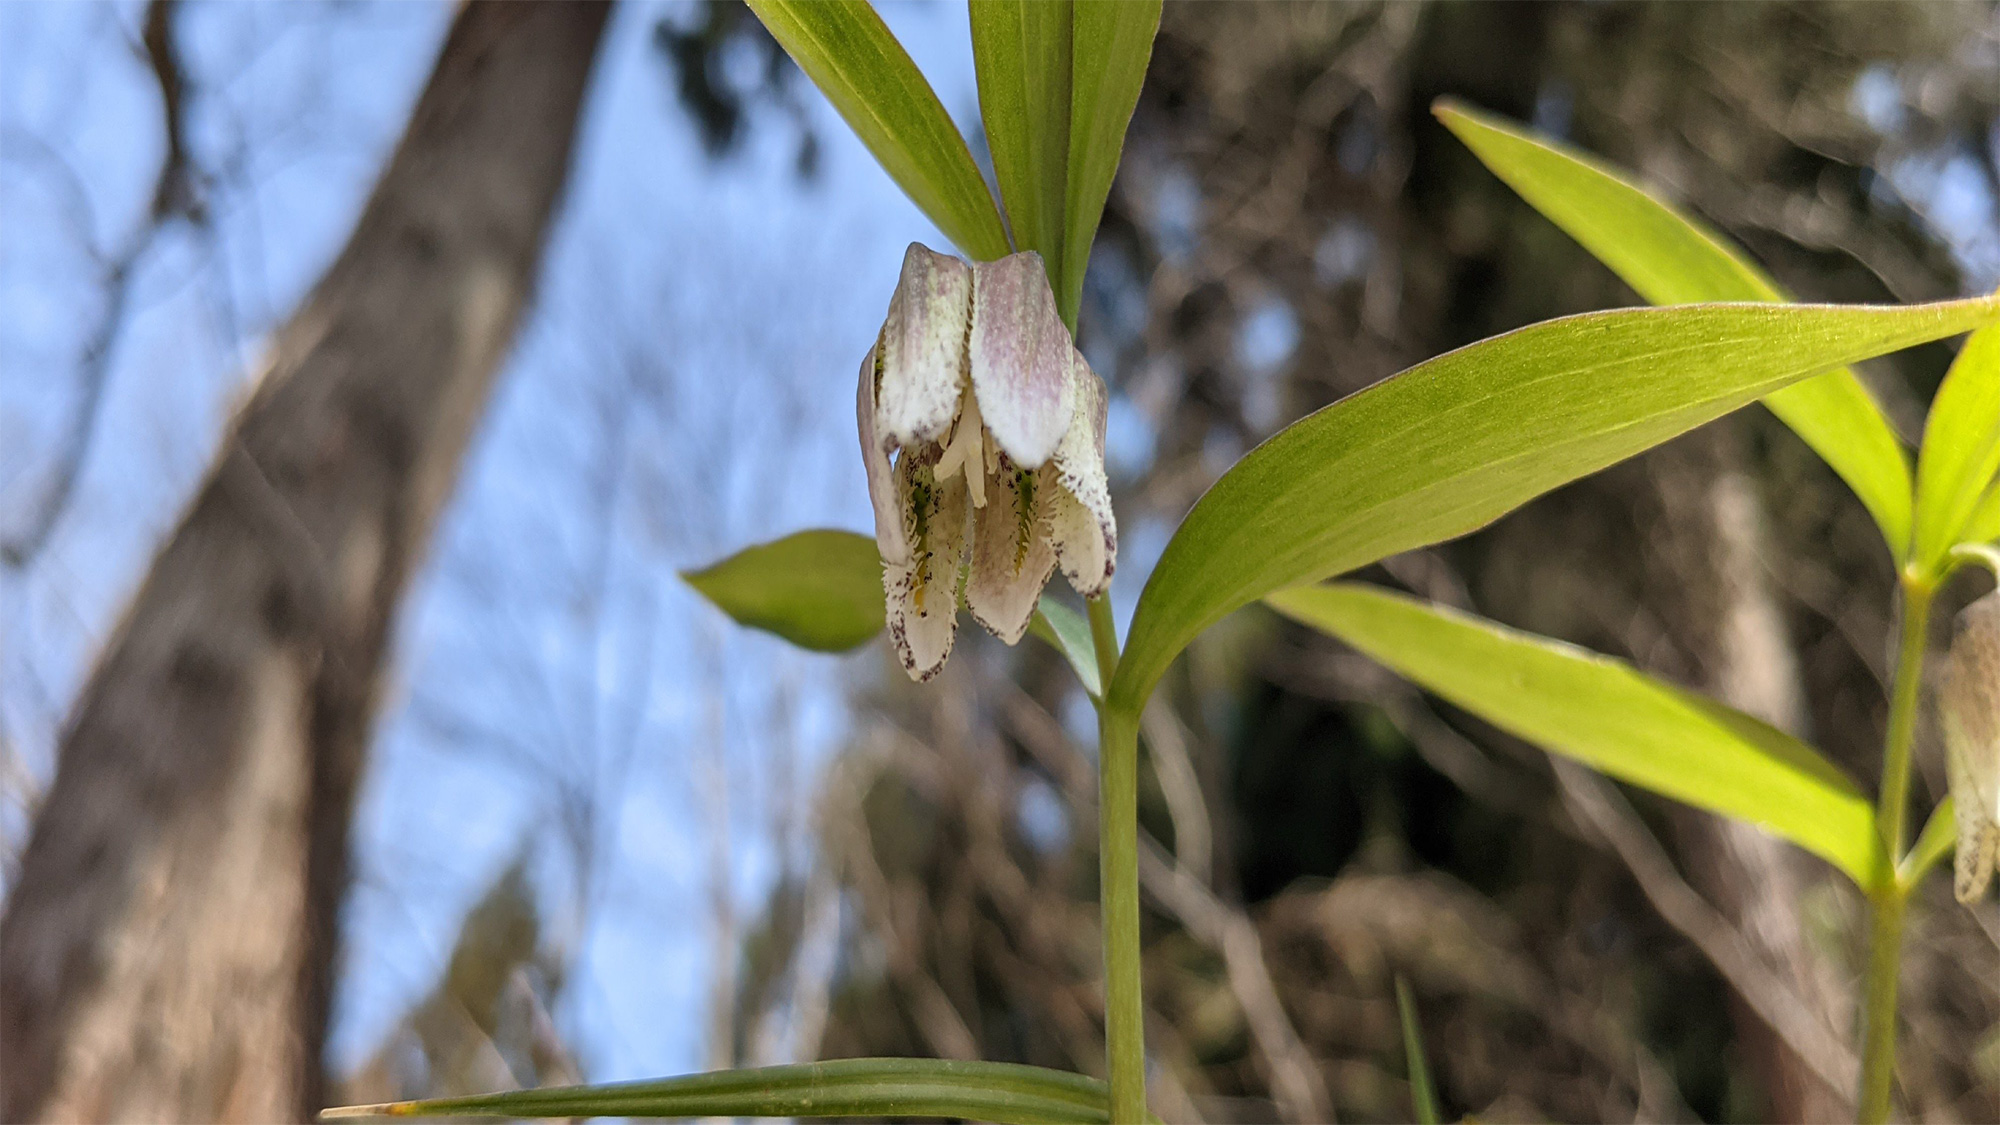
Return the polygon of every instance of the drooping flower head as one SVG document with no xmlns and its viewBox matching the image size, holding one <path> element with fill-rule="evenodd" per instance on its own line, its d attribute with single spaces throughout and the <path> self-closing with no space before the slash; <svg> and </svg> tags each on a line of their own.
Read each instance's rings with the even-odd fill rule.
<svg viewBox="0 0 2000 1125">
<path fill-rule="evenodd" d="M 1958 901 L 1969 904 L 1982 897 L 2000 862 L 2000 591 L 1982 597 L 1961 613 L 1956 637 L 1948 655 L 1938 693 L 1939 715 L 1944 734 L 1950 791 L 1953 797 L 1958 831 L 1955 890 Z"/>
<path fill-rule="evenodd" d="M 960 590 L 976 621 L 1010 645 L 1026 631 L 1042 588 L 1057 565 L 1086 598 L 1103 592 L 1115 566 L 1116 532 L 1103 465 L 1106 390 L 1076 349 L 1056 310 L 1040 256 L 1030 251 L 972 265 L 912 243 L 883 326 L 859 373 L 858 422 L 884 572 L 888 625 L 905 668 L 914 679 L 927 679 L 941 668 L 953 644 Z"/>
</svg>

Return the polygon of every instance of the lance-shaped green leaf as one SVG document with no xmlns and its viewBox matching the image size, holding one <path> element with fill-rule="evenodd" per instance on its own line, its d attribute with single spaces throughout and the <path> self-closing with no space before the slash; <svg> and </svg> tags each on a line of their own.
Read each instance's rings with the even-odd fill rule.
<svg viewBox="0 0 2000 1125">
<path fill-rule="evenodd" d="M 1535 324 L 1440 356 L 1362 390 L 1291 425 L 1248 454 L 1200 499 L 1169 543 L 1143 591 L 1108 698 L 1120 711 L 1136 715 L 1160 674 L 1195 635 L 1225 614 L 1274 590 L 1331 576 L 1397 553 L 1471 532 L 1543 492 L 1594 472 L 1801 379 L 1836 366 L 1980 327 L 2000 318 L 2000 299 L 1986 298 L 1902 307 L 1733 304 L 1605 311 Z"/>
<path fill-rule="evenodd" d="M 1287 589 L 1266 598 L 1267 603 L 1293 619 L 1330 633 L 1449 701 L 1528 741 L 1648 790 L 1760 826 L 1813 852 L 1868 887 L 1884 859 L 1870 802 L 1844 774 L 1809 747 L 1777 729 L 1698 694 L 1649 678 L 1623 662 L 1474 617 L 1358 584 Z"/>
<path fill-rule="evenodd" d="M 1140 93 L 1162 11 L 1162 0 L 1076 0 L 1074 7 L 1073 67 L 1064 248 L 1057 302 L 1067 323 L 1075 324 L 1090 250 L 1121 156 L 1124 139 Z"/>
<path fill-rule="evenodd" d="M 1714 231 L 1646 192 L 1614 168 L 1499 119 L 1446 100 L 1437 104 L 1435 113 L 1495 174 L 1653 304 L 1665 305 L 1712 301 L 1785 301 L 1789 297 L 1745 256 Z M 1814 449 L 1848 484 L 1872 514 L 1896 558 L 1905 558 L 1910 540 L 1911 479 L 1904 451 L 1875 400 L 1851 371 L 1835 370 L 1770 394 L 1764 404 Z"/>
<path fill-rule="evenodd" d="M 590 1086 L 574 1086 L 330 1109 L 321 1113 L 322 1120 L 378 1116 L 423 1116 L 539 1118 L 613 1116 L 675 1118 L 724 1117 L 939 1117 L 1031 1125 L 1107 1121 L 1107 1094 L 1103 1083 L 1079 1075 L 1023 1065 L 949 1060 L 863 1058 L 709 1073 L 669 1079 Z"/>
<path fill-rule="evenodd" d="M 880 555 L 873 539 L 841 530 L 808 530 L 745 549 L 706 568 L 681 573 L 684 580 L 740 624 L 774 633 L 798 646 L 817 651 L 845 651 L 865 643 L 884 629 L 885 612 Z"/>
<path fill-rule="evenodd" d="M 1948 372 L 1929 410 L 1918 466 L 1913 561 L 1927 570 L 1935 569 L 1962 537 L 2000 468 L 2000 328 L 1987 328 L 1969 336 Z"/>
<path fill-rule="evenodd" d="M 1898 865 L 1897 880 L 1902 887 L 1907 889 L 1915 886 L 1944 858 L 1952 853 L 1958 838 L 1955 807 L 1949 794 L 1933 811 L 1920 833 L 1916 842 Z"/>
<path fill-rule="evenodd" d="M 1083 617 L 1059 601 L 1044 594 L 1028 630 L 1056 649 L 1071 666 L 1085 690 L 1094 700 L 1102 695 L 1101 678 L 1089 624 Z"/>
<path fill-rule="evenodd" d="M 1005 256 L 1010 249 L 999 213 L 964 140 L 927 81 L 872 7 L 863 0 L 749 0 L 749 5 L 777 41 L 825 95 L 900 188 L 958 246 L 974 259 L 991 260 Z"/>
<path fill-rule="evenodd" d="M 2000 479 L 1996 479 L 1988 488 L 1973 510 L 1959 536 L 1961 542 L 1973 544 L 2000 542 Z"/>
<path fill-rule="evenodd" d="M 969 5 L 972 44 L 981 110 L 998 184 L 1017 250 L 1035 250 L 1042 255 L 1052 288 L 1059 283 L 1063 258 L 1063 220 L 1069 151 L 1072 16 L 1070 0 L 977 0 Z"/>
</svg>

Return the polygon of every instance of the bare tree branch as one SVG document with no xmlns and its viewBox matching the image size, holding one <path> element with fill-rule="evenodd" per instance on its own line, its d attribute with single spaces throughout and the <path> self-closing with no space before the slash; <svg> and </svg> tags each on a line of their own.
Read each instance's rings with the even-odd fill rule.
<svg viewBox="0 0 2000 1125">
<path fill-rule="evenodd" d="M 1619 855 L 1660 917 L 1694 943 L 1755 1013 L 1836 1093 L 1853 1089 L 1858 1079 L 1858 1062 L 1850 1045 L 1813 1015 L 1813 1009 L 1778 977 L 1761 967 L 1739 930 L 1682 879 L 1660 844 L 1612 784 L 1594 771 L 1552 755 L 1550 761 L 1566 802 L 1579 821 Z"/>
<path fill-rule="evenodd" d="M 77 399 L 45 485 L 20 530 L 0 539 L 0 564 L 24 570 L 43 551 L 70 502 L 93 443 L 117 340 L 123 327 L 136 269 L 161 233 L 176 220 L 206 226 L 207 213 L 191 171 L 185 135 L 187 78 L 180 60 L 174 29 L 178 0 L 152 0 L 146 11 L 142 39 L 145 55 L 161 94 L 166 153 L 156 175 L 147 216 L 115 253 L 104 259 L 93 246 L 89 252 L 100 261 L 103 300 L 78 358 Z"/>
<path fill-rule="evenodd" d="M 1285 1011 L 1265 961 L 1258 931 L 1245 913 L 1220 901 L 1190 870 L 1169 863 L 1157 842 L 1146 836 L 1140 844 L 1140 877 L 1142 887 L 1178 918 L 1200 940 L 1223 953 L 1230 985 L 1242 1008 L 1258 1051 L 1265 1061 L 1272 1092 L 1284 1121 L 1304 1123 L 1333 1121 L 1331 1103 L 1317 1065 Z"/>
</svg>

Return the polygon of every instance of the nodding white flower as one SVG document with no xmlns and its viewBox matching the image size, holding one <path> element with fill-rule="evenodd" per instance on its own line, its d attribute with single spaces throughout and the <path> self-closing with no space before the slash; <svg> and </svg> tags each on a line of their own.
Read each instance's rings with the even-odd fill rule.
<svg viewBox="0 0 2000 1125">
<path fill-rule="evenodd" d="M 1960 615 L 1957 635 L 1949 652 L 1937 696 L 1947 755 L 1949 789 L 1954 799 L 1958 832 L 1954 893 L 1960 902 L 1970 904 L 1982 896 L 2000 863 L 2000 591 L 1978 599 Z"/>
<path fill-rule="evenodd" d="M 1084 597 L 1098 596 L 1107 586 L 1115 563 L 1116 533 L 1102 459 L 1107 391 L 1082 358 L 1058 315 L 1040 256 L 1032 251 L 973 265 L 912 243 L 877 342 L 861 365 L 858 392 L 858 422 L 884 575 L 888 627 L 911 678 L 927 680 L 943 666 L 953 644 L 960 590 L 976 621 L 1010 645 L 1021 639 L 1042 590 L 1057 565 Z"/>
</svg>

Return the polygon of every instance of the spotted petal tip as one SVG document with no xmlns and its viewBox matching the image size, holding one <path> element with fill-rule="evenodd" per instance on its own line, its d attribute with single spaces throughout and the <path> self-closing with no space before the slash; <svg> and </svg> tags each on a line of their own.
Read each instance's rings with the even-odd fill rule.
<svg viewBox="0 0 2000 1125">
<path fill-rule="evenodd" d="M 943 482 L 935 481 L 931 467 L 906 454 L 898 463 L 896 477 L 907 538 L 911 546 L 909 563 L 884 566 L 885 605 L 888 628 L 904 667 L 913 680 L 928 681 L 942 668 L 952 649 L 957 625 L 959 575 L 964 560 L 969 501 L 962 475 Z"/>
<path fill-rule="evenodd" d="M 986 482 L 987 505 L 974 511 L 973 553 L 965 592 L 967 605 L 976 621 L 1005 643 L 1013 646 L 1025 634 L 1044 587 L 1057 564 L 1054 552 L 1042 526 L 1041 474 L 1003 465 Z"/>
<path fill-rule="evenodd" d="M 1065 576 L 1079 593 L 1089 599 L 1105 592 L 1115 569 L 1117 532 L 1103 461 L 1103 446 L 1107 414 L 1107 393 L 1103 383 L 1074 348 L 1068 349 L 1075 399 L 1071 421 L 1053 458 L 1043 472 L 1050 485 L 1047 511 L 1048 533 Z"/>
</svg>

